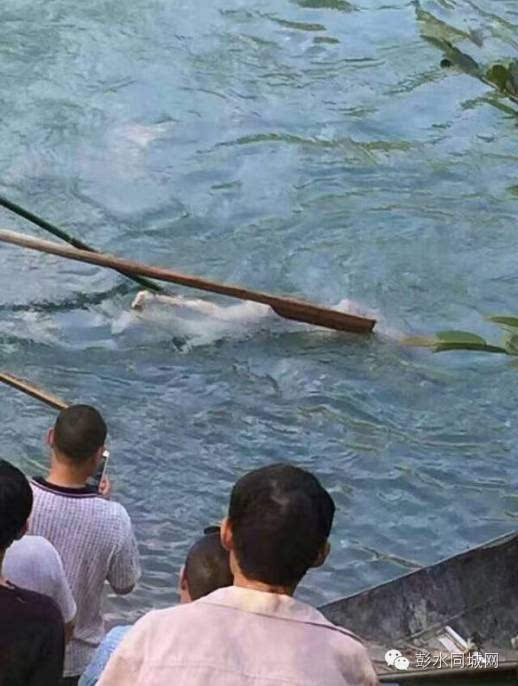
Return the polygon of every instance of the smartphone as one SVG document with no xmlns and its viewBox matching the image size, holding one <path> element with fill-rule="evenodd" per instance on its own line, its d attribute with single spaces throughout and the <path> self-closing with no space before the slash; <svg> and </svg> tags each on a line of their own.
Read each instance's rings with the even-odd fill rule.
<svg viewBox="0 0 518 686">
<path fill-rule="evenodd" d="M 109 451 L 105 449 L 103 452 L 102 457 L 103 458 L 99 464 L 94 475 L 87 479 L 87 484 L 92 487 L 93 490 L 98 491 L 100 484 L 106 473 L 107 466 L 110 455 Z"/>
</svg>

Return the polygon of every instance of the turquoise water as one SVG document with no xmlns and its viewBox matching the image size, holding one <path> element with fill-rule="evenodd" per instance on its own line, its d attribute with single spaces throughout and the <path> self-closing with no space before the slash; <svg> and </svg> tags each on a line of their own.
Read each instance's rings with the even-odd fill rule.
<svg viewBox="0 0 518 686">
<path fill-rule="evenodd" d="M 439 66 L 443 54 L 425 36 L 448 39 L 483 65 L 518 57 L 518 11 L 514 0 L 441 0 L 421 2 L 366 0 L 217 0 L 213 2 L 76 0 L 4 0 L 0 33 L 0 192 L 103 250 L 215 279 L 335 305 L 345 298 L 380 317 L 377 335 L 367 338 L 329 332 L 270 318 L 230 323 L 162 310 L 138 320 L 128 309 L 136 290 L 119 274 L 5 246 L 0 246 L 0 365 L 71 401 L 97 404 L 109 419 L 114 491 L 132 515 L 140 542 L 145 576 L 138 590 L 128 598 L 110 598 L 111 618 L 133 619 L 146 609 L 175 602 L 178 569 L 193 538 L 223 515 L 231 484 L 247 469 L 287 459 L 317 472 L 338 505 L 330 562 L 305 578 L 300 597 L 319 604 L 383 581 L 515 528 L 518 519 L 516 393 L 518 370 L 502 357 L 455 353 L 438 355 L 401 346 L 399 336 L 457 327 L 491 335 L 486 314 L 518 313 L 517 216 L 518 107 L 472 76 Z M 2 387 L 3 455 L 33 473 L 43 470 L 46 459 L 44 433 L 56 416 L 47 407 Z M 43 232 L 2 210 L 1 226 L 42 236 Z"/>
</svg>

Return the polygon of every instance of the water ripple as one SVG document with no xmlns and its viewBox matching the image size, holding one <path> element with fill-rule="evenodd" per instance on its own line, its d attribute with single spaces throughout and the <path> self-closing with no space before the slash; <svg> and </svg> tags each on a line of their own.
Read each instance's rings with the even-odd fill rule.
<svg viewBox="0 0 518 686">
<path fill-rule="evenodd" d="M 317 604 L 374 584 L 512 529 L 517 519 L 515 449 L 516 369 L 500 358 L 410 350 L 397 343 L 403 334 L 459 327 L 493 337 L 487 314 L 516 311 L 516 114 L 511 104 L 469 74 L 440 68 L 441 54 L 427 36 L 449 40 L 482 65 L 516 58 L 516 11 L 512 4 L 479 0 L 400 2 L 325 0 L 292 0 L 281 7 L 272 0 L 219 0 L 211 4 L 137 0 L 127 4 L 72 0 L 34 3 L 5 0 L 1 30 L 2 193 L 101 249 L 204 276 L 335 305 L 343 301 L 377 312 L 379 333 L 367 340 L 289 323 L 274 316 L 237 326 L 165 311 L 141 320 L 129 311 L 132 286 L 116 273 L 2 246 L 0 250 L 0 351 L 3 367 L 67 399 L 97 403 L 109 420 L 115 495 L 131 510 L 141 547 L 145 576 L 135 595 L 109 598 L 110 621 L 133 620 L 147 608 L 175 602 L 179 567 L 194 536 L 223 516 L 232 482 L 249 468 L 287 459 L 317 472 L 338 503 L 332 556 L 324 569 L 309 573 L 300 596 Z M 55 414 L 3 386 L 4 453 L 34 474 L 46 461 L 43 437 Z M 33 233 L 27 223 L 3 213 L 3 226 Z"/>
</svg>

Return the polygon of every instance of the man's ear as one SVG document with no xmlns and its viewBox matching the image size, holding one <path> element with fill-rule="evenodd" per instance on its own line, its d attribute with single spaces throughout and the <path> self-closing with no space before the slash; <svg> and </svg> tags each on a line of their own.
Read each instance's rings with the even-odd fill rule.
<svg viewBox="0 0 518 686">
<path fill-rule="evenodd" d="M 187 576 L 185 572 L 185 565 L 182 565 L 180 572 L 179 579 L 179 585 L 178 590 L 180 597 L 180 601 L 182 604 L 191 602 L 192 600 L 188 583 Z"/>
<path fill-rule="evenodd" d="M 179 585 L 180 592 L 187 593 L 189 596 L 189 600 L 190 598 L 190 594 L 188 582 L 185 567 L 185 565 L 182 565 L 180 572 L 180 576 Z"/>
<path fill-rule="evenodd" d="M 314 568 L 322 566 L 327 558 L 330 552 L 331 548 L 329 541 L 326 541 L 320 550 L 315 561 L 312 565 Z"/>
<path fill-rule="evenodd" d="M 53 447 L 54 443 L 54 428 L 49 428 L 47 432 L 46 441 L 48 446 Z"/>
<path fill-rule="evenodd" d="M 232 530 L 230 522 L 228 517 L 225 517 L 221 523 L 220 532 L 220 537 L 221 543 L 224 549 L 231 553 L 234 547 Z"/>
</svg>

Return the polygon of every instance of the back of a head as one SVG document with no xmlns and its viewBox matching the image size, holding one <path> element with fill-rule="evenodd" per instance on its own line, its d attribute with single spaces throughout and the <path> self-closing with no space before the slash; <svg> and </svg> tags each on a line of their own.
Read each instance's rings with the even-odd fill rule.
<svg viewBox="0 0 518 686">
<path fill-rule="evenodd" d="M 16 538 L 20 534 L 30 515 L 32 509 L 33 499 L 32 491 L 27 479 L 20 470 L 4 460 L 0 460 L 0 550 L 6 549 Z"/>
<path fill-rule="evenodd" d="M 106 424 L 98 411 L 93 407 L 86 405 L 73 405 L 61 411 L 57 419 L 54 429 L 54 448 L 63 456 L 73 461 L 80 463 L 94 456 L 96 452 L 105 442 L 107 431 Z"/>
<path fill-rule="evenodd" d="M 251 471 L 236 483 L 232 491 L 229 510 L 229 520 L 232 528 L 234 551 L 242 573 L 249 579 L 276 586 L 290 587 L 297 584 L 311 566 L 315 564 L 330 534 L 335 508 L 332 498 L 311 473 L 288 464 L 278 464 Z"/>
<path fill-rule="evenodd" d="M 185 577 L 188 584 L 190 597 L 193 601 L 206 595 L 219 588 L 233 585 L 233 578 L 229 564 L 229 553 L 222 546 L 219 533 L 210 533 L 198 540 L 190 549 L 185 562 Z"/>
</svg>

